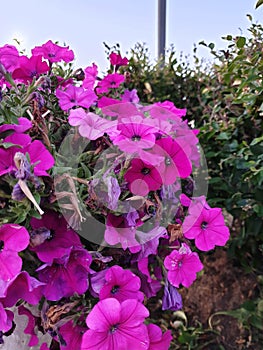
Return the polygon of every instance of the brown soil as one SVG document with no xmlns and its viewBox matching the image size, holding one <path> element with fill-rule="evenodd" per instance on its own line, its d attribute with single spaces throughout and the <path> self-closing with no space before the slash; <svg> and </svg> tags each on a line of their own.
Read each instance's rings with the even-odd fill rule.
<svg viewBox="0 0 263 350">
<path fill-rule="evenodd" d="M 191 326 L 195 325 L 196 321 L 200 321 L 205 329 L 209 327 L 208 321 L 210 316 L 216 312 L 237 309 L 244 301 L 255 298 L 258 294 L 258 290 L 256 278 L 253 274 L 245 274 L 241 268 L 234 265 L 232 261 L 228 259 L 226 252 L 222 249 L 218 249 L 214 252 L 205 256 L 203 260 L 204 266 L 204 272 L 193 284 L 189 289 L 185 288 L 181 290 L 183 299 L 183 310 L 186 314 Z M 229 316 L 214 316 L 212 320 L 213 329 L 220 333 L 220 344 L 223 344 L 224 348 L 228 350 L 233 349 L 237 350 L 241 349 L 262 350 L 263 345 L 254 343 L 250 333 L 240 325 L 236 319 Z M 198 349 L 221 349 L 217 347 L 201 347 Z"/>
</svg>

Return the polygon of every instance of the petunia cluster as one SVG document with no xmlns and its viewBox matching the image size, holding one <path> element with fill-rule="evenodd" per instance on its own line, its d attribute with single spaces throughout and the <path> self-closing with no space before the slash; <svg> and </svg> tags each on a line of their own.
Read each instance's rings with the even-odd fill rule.
<svg viewBox="0 0 263 350">
<path fill-rule="evenodd" d="M 229 234 L 221 209 L 209 207 L 204 193 L 197 192 L 198 184 L 194 174 L 203 166 L 197 135 L 199 131 L 191 128 L 188 123 L 185 109 L 178 108 L 169 100 L 146 106 L 141 104 L 136 89 L 132 89 L 125 73 L 130 61 L 115 50 L 109 53 L 110 68 L 105 75 L 100 74 L 96 64 L 73 70 L 74 52 L 68 48 L 49 41 L 33 48 L 29 57 L 20 54 L 16 47 L 8 44 L 0 48 L 0 208 L 0 344 L 15 330 L 15 314 L 28 316 L 28 324 L 24 331 L 29 336 L 28 347 L 36 346 L 40 349 L 82 350 L 169 349 L 173 339 L 169 324 L 158 324 L 150 316 L 150 303 L 160 304 L 159 312 L 171 312 L 183 308 L 180 288 L 190 287 L 203 267 L 199 254 L 226 244 Z M 41 343 L 43 333 L 46 340 Z"/>
</svg>

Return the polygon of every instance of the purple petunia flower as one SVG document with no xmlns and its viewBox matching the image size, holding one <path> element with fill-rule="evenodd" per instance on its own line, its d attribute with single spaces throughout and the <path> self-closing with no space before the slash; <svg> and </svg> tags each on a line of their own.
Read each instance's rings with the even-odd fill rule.
<svg viewBox="0 0 263 350">
<path fill-rule="evenodd" d="M 61 350 L 77 350 L 81 348 L 82 339 L 84 332 L 88 329 L 86 328 L 88 327 L 77 324 L 75 324 L 72 320 L 60 327 L 59 332 L 62 337 L 66 343 L 66 345 L 60 345 Z"/>
<path fill-rule="evenodd" d="M 30 304 L 35 305 L 38 303 L 42 296 L 42 290 L 45 283 L 43 283 L 31 276 L 26 271 L 22 271 L 11 279 L 5 286 L 2 283 L 0 286 L 0 302 L 6 307 L 11 307 L 15 305 L 18 300 L 22 299 Z"/>
<path fill-rule="evenodd" d="M 73 107 L 78 106 L 85 107 L 83 108 L 88 108 L 92 105 L 97 101 L 97 97 L 93 90 L 86 90 L 81 87 L 78 87 L 73 85 L 69 85 L 65 90 L 56 89 L 56 97 L 57 97 L 59 101 L 59 105 L 62 110 L 66 111 Z"/>
<path fill-rule="evenodd" d="M 5 224 L 0 227 L 0 267 L 1 265 L 0 273 L 0 277 L 2 281 L 9 281 L 21 271 L 22 263 L 22 259 L 18 256 L 18 252 L 26 249 L 29 244 L 29 234 L 27 230 L 23 227 L 15 224 Z"/>
<path fill-rule="evenodd" d="M 50 40 L 41 46 L 36 46 L 36 47 L 32 49 L 32 55 L 37 56 L 37 55 L 41 55 L 46 59 L 50 61 L 51 63 L 63 61 L 69 63 L 67 62 L 71 62 L 74 58 L 74 54 L 72 50 L 69 50 L 69 47 L 62 47 L 56 44 L 55 44 Z"/>
<path fill-rule="evenodd" d="M 123 94 L 122 97 L 122 101 L 126 102 L 139 103 L 140 100 L 137 94 L 137 90 L 136 89 L 132 89 L 131 91 L 127 89 L 126 89 Z"/>
<path fill-rule="evenodd" d="M 148 350 L 168 350 L 172 339 L 171 331 L 169 330 L 162 334 L 162 332 L 161 328 L 154 324 L 148 324 L 147 327 L 150 342 Z"/>
<path fill-rule="evenodd" d="M 43 243 L 40 244 L 33 247 L 31 245 L 30 249 L 35 252 L 40 260 L 47 263 L 52 263 L 55 258 L 61 258 L 65 255 L 70 253 L 71 249 L 74 247 L 81 247 L 81 243 L 78 235 L 71 229 L 67 229 L 67 223 L 64 217 L 60 216 L 55 212 L 51 211 L 47 211 L 42 217 L 41 219 L 32 218 L 30 222 L 33 232 L 31 232 L 31 237 L 34 239 L 37 234 L 43 234 L 44 230 L 50 232 L 45 232 L 45 236 L 46 238 Z"/>
<path fill-rule="evenodd" d="M 48 64 L 47 63 L 42 61 L 42 57 L 40 56 L 32 56 L 29 58 L 25 56 L 20 56 L 19 59 L 19 67 L 14 70 L 12 75 L 13 79 L 18 80 L 26 84 L 27 82 L 31 83 L 34 77 L 39 77 L 39 75 L 48 72 L 49 68 Z"/>
<path fill-rule="evenodd" d="M 138 277 L 129 270 L 125 270 L 119 266 L 113 266 L 108 269 L 105 275 L 105 284 L 100 291 L 99 296 L 101 300 L 108 298 L 114 298 L 121 302 L 127 299 L 136 299 L 141 302 L 143 301 L 144 297 L 143 293 L 139 291 L 141 285 L 140 278 Z"/>
<path fill-rule="evenodd" d="M 144 350 L 148 349 L 149 345 L 149 341 L 147 328 L 143 323 L 145 318 L 149 316 L 149 312 L 144 305 L 134 299 L 128 299 L 121 303 L 117 299 L 109 298 L 101 301 L 96 304 L 87 317 L 86 322 L 89 329 L 83 336 L 81 350 L 96 350 L 100 349 L 115 350 L 125 350 L 129 349 Z"/>
<path fill-rule="evenodd" d="M 178 289 L 171 284 L 170 284 L 168 280 L 166 280 L 165 284 L 163 297 L 162 302 L 162 310 L 169 310 L 176 311 L 182 308 L 182 298 L 181 294 L 176 290 Z"/>
<path fill-rule="evenodd" d="M 12 327 L 12 323 L 14 316 L 13 312 L 9 311 L 10 310 L 5 310 L 5 309 L 1 302 L 0 303 L 0 333 L 9 331 Z M 0 343 L 1 345 L 1 341 Z"/>
<path fill-rule="evenodd" d="M 127 221 L 123 215 L 119 216 L 115 216 L 115 215 L 110 213 L 107 215 L 105 235 L 104 238 L 107 243 L 111 245 L 117 245 L 119 242 L 124 250 L 128 248 L 129 247 L 138 246 L 138 242 L 135 238 L 136 231 L 135 227 L 132 227 L 128 225 Z"/>
<path fill-rule="evenodd" d="M 88 279 L 89 267 L 92 260 L 91 256 L 86 249 L 79 247 L 73 249 L 66 255 L 58 259 L 54 259 L 53 264 L 46 264 L 37 269 L 40 281 L 47 283 L 43 291 L 43 295 L 49 300 L 55 301 L 60 299 L 63 297 L 70 297 L 75 293 L 82 294 L 86 292 L 88 288 Z"/>
<path fill-rule="evenodd" d="M 188 288 L 193 282 L 196 278 L 196 273 L 202 270 L 203 266 L 199 258 L 197 253 L 193 253 L 190 249 L 188 245 L 183 243 L 179 250 L 173 250 L 170 255 L 166 256 L 164 263 L 165 268 L 168 270 L 167 278 L 172 285 L 178 288 L 180 284 Z"/>
<path fill-rule="evenodd" d="M 210 208 L 206 203 L 204 197 L 200 197 L 200 200 L 196 199 L 192 202 L 189 208 L 189 215 L 185 219 L 183 223 L 183 232 L 185 237 L 189 239 L 195 239 L 195 244 L 198 249 L 205 251 L 211 250 L 216 246 L 224 246 L 228 240 L 230 235 L 229 229 L 225 224 L 221 208 Z"/>
</svg>

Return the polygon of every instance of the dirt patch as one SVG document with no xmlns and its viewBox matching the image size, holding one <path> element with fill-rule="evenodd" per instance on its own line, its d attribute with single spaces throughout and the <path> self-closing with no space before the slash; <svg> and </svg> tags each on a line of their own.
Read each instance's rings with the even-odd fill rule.
<svg viewBox="0 0 263 350">
<path fill-rule="evenodd" d="M 240 267 L 234 266 L 233 261 L 229 260 L 225 251 L 221 249 L 217 249 L 216 251 L 204 256 L 203 260 L 204 268 L 203 274 L 196 280 L 190 288 L 181 290 L 184 304 L 183 309 L 189 320 L 190 324 L 194 325 L 198 319 L 201 323 L 207 329 L 209 317 L 216 312 L 230 310 L 238 308 L 244 301 L 255 298 L 258 294 L 258 290 L 256 278 L 253 274 L 245 274 Z M 214 329 L 221 334 L 221 339 L 225 349 L 249 349 L 258 350 L 262 349 L 262 345 L 253 344 L 251 337 L 247 330 L 243 329 L 234 318 L 227 316 L 217 316 L 213 319 Z"/>
</svg>

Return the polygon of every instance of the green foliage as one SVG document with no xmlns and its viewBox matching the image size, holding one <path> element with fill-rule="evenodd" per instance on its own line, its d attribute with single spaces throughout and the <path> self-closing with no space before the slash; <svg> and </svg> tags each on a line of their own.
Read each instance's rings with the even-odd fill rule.
<svg viewBox="0 0 263 350">
<path fill-rule="evenodd" d="M 258 0 L 255 7 L 256 9 L 263 4 L 263 0 Z"/>
<path fill-rule="evenodd" d="M 226 46 L 224 50 L 216 51 L 213 43 L 199 43 L 209 49 L 214 60 L 210 65 L 205 65 L 198 58 L 194 49 L 194 67 L 180 57 L 179 61 L 173 48 L 168 52 L 165 63 L 161 62 L 151 63 L 147 47 L 138 44 L 131 52 L 132 56 L 127 72 L 130 76 L 129 88 L 136 88 L 142 98 L 142 102 L 151 103 L 159 101 L 170 100 L 179 108 L 188 108 L 187 119 L 194 121 L 196 127 L 200 129 L 199 138 L 206 157 L 210 177 L 208 198 L 211 206 L 220 206 L 233 217 L 232 232 L 232 239 L 229 246 L 230 253 L 235 257 L 248 269 L 262 270 L 261 262 L 263 249 L 263 227 L 262 223 L 263 209 L 262 203 L 263 193 L 263 151 L 262 128 L 263 102 L 263 57 L 262 53 L 263 35 L 263 25 L 253 23 L 251 16 L 247 16 L 251 21 L 249 29 L 249 37 L 228 35 L 222 39 L 226 39 Z"/>
</svg>

